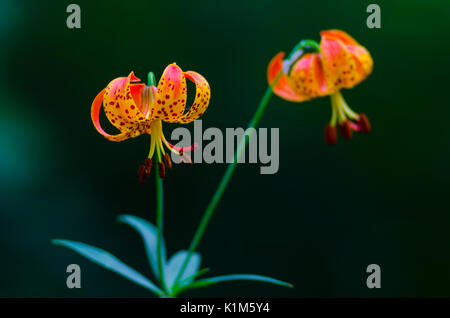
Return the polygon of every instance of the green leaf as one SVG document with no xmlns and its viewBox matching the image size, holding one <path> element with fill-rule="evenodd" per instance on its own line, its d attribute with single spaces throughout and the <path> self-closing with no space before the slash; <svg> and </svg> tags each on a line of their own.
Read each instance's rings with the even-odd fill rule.
<svg viewBox="0 0 450 318">
<path fill-rule="evenodd" d="M 198 271 L 198 272 L 193 275 L 189 276 L 180 282 L 179 284 L 183 285 L 187 284 L 187 281 L 191 282 L 195 279 L 207 273 L 211 269 L 207 268 L 205 268 Z"/>
<path fill-rule="evenodd" d="M 269 283 L 285 287 L 293 287 L 293 285 L 289 283 L 285 282 L 269 277 L 260 275 L 250 274 L 235 274 L 233 275 L 225 275 L 202 279 L 194 282 L 184 287 L 184 291 L 191 288 L 199 288 L 208 286 L 222 282 L 242 280 L 255 281 Z"/>
<path fill-rule="evenodd" d="M 182 250 L 174 254 L 169 261 L 165 269 L 166 282 L 166 286 L 169 292 L 173 290 L 175 280 L 188 254 L 188 251 Z M 195 274 L 199 271 L 201 261 L 201 257 L 198 252 L 193 253 L 189 262 L 184 272 L 179 281 L 179 283 L 183 282 L 183 285 L 190 284 L 193 280 Z"/>
<path fill-rule="evenodd" d="M 127 265 L 110 253 L 104 250 L 80 242 L 58 239 L 54 239 L 51 243 L 66 247 L 78 253 L 99 265 L 116 273 L 141 286 L 153 292 L 158 295 L 162 295 L 163 291 L 161 290 L 143 275 Z"/>
<path fill-rule="evenodd" d="M 157 243 L 158 232 L 157 227 L 145 220 L 139 217 L 130 215 L 120 215 L 117 220 L 122 223 L 126 223 L 135 229 L 141 236 L 143 240 L 145 246 L 148 259 L 153 272 L 156 278 L 159 280 L 158 256 Z M 161 249 L 162 263 L 164 268 L 166 265 L 166 249 L 164 240 L 161 235 Z"/>
</svg>

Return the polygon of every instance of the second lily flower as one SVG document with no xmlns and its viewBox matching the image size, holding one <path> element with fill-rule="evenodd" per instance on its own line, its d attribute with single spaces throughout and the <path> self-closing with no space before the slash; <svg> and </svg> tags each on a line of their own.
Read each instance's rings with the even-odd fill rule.
<svg viewBox="0 0 450 318">
<path fill-rule="evenodd" d="M 157 86 L 134 83 L 140 81 L 132 72 L 126 77 L 120 77 L 110 82 L 107 87 L 100 92 L 92 103 L 91 117 L 97 131 L 110 141 L 121 141 L 144 134 L 150 134 L 151 138 L 149 155 L 144 164 L 139 167 L 139 179 L 141 183 L 145 182 L 145 177 L 149 175 L 154 156 L 158 162 L 160 178 L 165 178 L 165 167 L 171 168 L 170 155 L 164 151 L 164 146 L 171 152 L 185 157 L 187 161 L 191 160 L 183 152 L 193 150 L 193 147 L 177 147 L 169 143 L 164 136 L 162 129 L 162 121 L 173 123 L 189 123 L 199 118 L 208 107 L 210 98 L 210 86 L 204 77 L 198 73 L 193 71 L 184 72 L 174 63 L 166 67 Z M 102 104 L 106 115 L 111 124 L 120 130 L 120 134 L 112 135 L 105 132 L 102 128 L 99 121 L 99 114 Z M 196 95 L 193 105 L 186 111 L 187 92 L 186 85 L 186 78 L 192 81 L 196 86 Z"/>
<path fill-rule="evenodd" d="M 283 61 L 284 53 L 280 52 L 273 58 L 268 67 L 267 78 L 271 86 L 281 71 L 282 73 L 273 89 L 274 93 L 280 97 L 289 101 L 300 102 L 327 95 L 331 95 L 332 113 L 331 120 L 325 128 L 325 139 L 328 144 L 337 144 L 336 124 L 338 124 L 343 137 L 350 140 L 354 131 L 359 131 L 367 133 L 370 131 L 370 123 L 365 115 L 355 113 L 346 103 L 341 93 L 341 88 L 352 88 L 366 78 L 371 72 L 373 68 L 373 61 L 369 52 L 348 34 L 339 30 L 321 31 L 320 52 L 303 54 L 297 61 Z"/>
</svg>

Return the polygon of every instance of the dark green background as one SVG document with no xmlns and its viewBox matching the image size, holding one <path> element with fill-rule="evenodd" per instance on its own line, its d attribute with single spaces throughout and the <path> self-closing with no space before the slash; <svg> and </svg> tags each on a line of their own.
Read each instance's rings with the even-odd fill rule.
<svg viewBox="0 0 450 318">
<path fill-rule="evenodd" d="M 207 78 L 213 91 L 210 107 L 202 118 L 204 127 L 245 127 L 266 88 L 266 65 L 278 51 L 289 51 L 301 38 L 319 39 L 320 30 L 334 28 L 344 29 L 370 50 L 375 63 L 373 74 L 363 83 L 343 94 L 352 108 L 369 115 L 374 131 L 369 135 L 358 135 L 350 142 L 341 139 L 336 147 L 327 147 L 323 140 L 323 128 L 331 116 L 328 97 L 296 105 L 273 97 L 260 127 L 280 127 L 280 169 L 276 175 L 260 175 L 258 164 L 240 165 L 200 245 L 204 267 L 210 267 L 212 275 L 247 272 L 269 275 L 296 284 L 294 289 L 249 282 L 223 284 L 187 293 L 186 296 L 363 297 L 450 297 L 449 200 L 449 67 L 450 45 L 448 41 L 450 5 L 447 1 L 376 1 L 382 9 L 382 29 L 366 28 L 366 6 L 375 1 L 208 1 L 81 1 L 82 29 L 69 30 L 66 26 L 66 8 L 70 1 L 6 1 L 0 3 L 0 253 L 0 297 L 147 297 L 148 291 L 90 262 L 69 250 L 49 244 L 51 238 L 73 239 L 105 248 L 152 279 L 140 237 L 129 227 L 115 223 L 116 216 L 128 212 L 154 221 L 154 184 L 138 185 L 136 171 L 148 152 L 149 138 L 142 137 L 120 143 L 109 142 L 96 132 L 89 118 L 92 99 L 111 80 L 132 70 L 143 80 L 150 69 L 160 76 L 165 66 L 175 61 L 185 70 L 196 70 Z M 175 166 L 165 181 L 165 235 L 170 254 L 187 246 L 226 165 Z M 72 262 L 82 266 L 82 289 L 70 290 L 65 286 L 66 266 Z M 370 290 L 365 286 L 367 264 L 378 263 L 382 270 L 382 289 Z M 164 125 L 167 137 L 175 125 Z"/>
</svg>

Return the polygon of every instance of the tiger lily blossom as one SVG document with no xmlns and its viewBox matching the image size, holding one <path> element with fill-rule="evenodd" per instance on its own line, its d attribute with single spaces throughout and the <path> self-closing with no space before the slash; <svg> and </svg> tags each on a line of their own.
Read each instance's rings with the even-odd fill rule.
<svg viewBox="0 0 450 318">
<path fill-rule="evenodd" d="M 273 92 L 283 99 L 294 102 L 301 102 L 328 95 L 331 97 L 332 114 L 330 122 L 325 126 L 325 139 L 328 144 L 333 145 L 337 143 L 337 136 L 336 125 L 338 125 L 342 136 L 347 139 L 351 139 L 354 131 L 359 132 L 370 133 L 371 127 L 366 115 L 354 112 L 348 105 L 344 99 L 341 92 L 343 88 L 351 88 L 366 79 L 373 69 L 373 61 L 369 52 L 347 33 L 339 30 L 329 30 L 321 32 L 320 50 L 312 53 L 300 53 L 301 57 L 295 56 L 293 58 L 284 60 L 284 52 L 278 53 L 271 61 L 268 66 L 267 77 L 269 85 L 273 84 L 278 77 L 278 80 L 273 87 Z"/>
<path fill-rule="evenodd" d="M 162 131 L 162 122 L 186 124 L 197 119 L 207 110 L 210 99 L 210 86 L 204 77 L 198 73 L 193 71 L 184 72 L 174 63 L 167 66 L 157 86 L 142 84 L 132 71 L 127 77 L 120 77 L 113 80 L 97 95 L 92 104 L 91 117 L 97 131 L 109 140 L 118 142 L 148 133 L 151 137 L 149 154 L 144 164 L 139 167 L 138 173 L 140 183 L 145 182 L 145 177 L 149 175 L 154 157 L 156 158 L 160 177 L 164 178 L 166 169 L 172 166 L 169 154 L 165 152 L 165 148 L 171 152 L 184 157 L 187 161 L 191 161 L 184 151 L 192 151 L 195 146 L 185 147 L 177 147 L 167 141 Z M 102 107 L 110 123 L 121 132 L 114 135 L 109 134 L 102 129 L 99 120 L 99 114 Z M 191 107 L 186 111 L 187 92 L 186 85 L 186 78 L 192 81 L 196 86 L 196 92 L 195 99 Z"/>
</svg>

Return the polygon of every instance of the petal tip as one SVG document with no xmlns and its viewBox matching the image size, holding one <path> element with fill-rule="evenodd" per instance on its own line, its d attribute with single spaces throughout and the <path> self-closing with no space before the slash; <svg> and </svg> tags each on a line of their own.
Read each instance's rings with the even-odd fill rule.
<svg viewBox="0 0 450 318">
<path fill-rule="evenodd" d="M 137 82 L 142 81 L 134 75 L 134 71 L 131 71 L 129 75 L 128 76 L 131 82 Z"/>
</svg>

